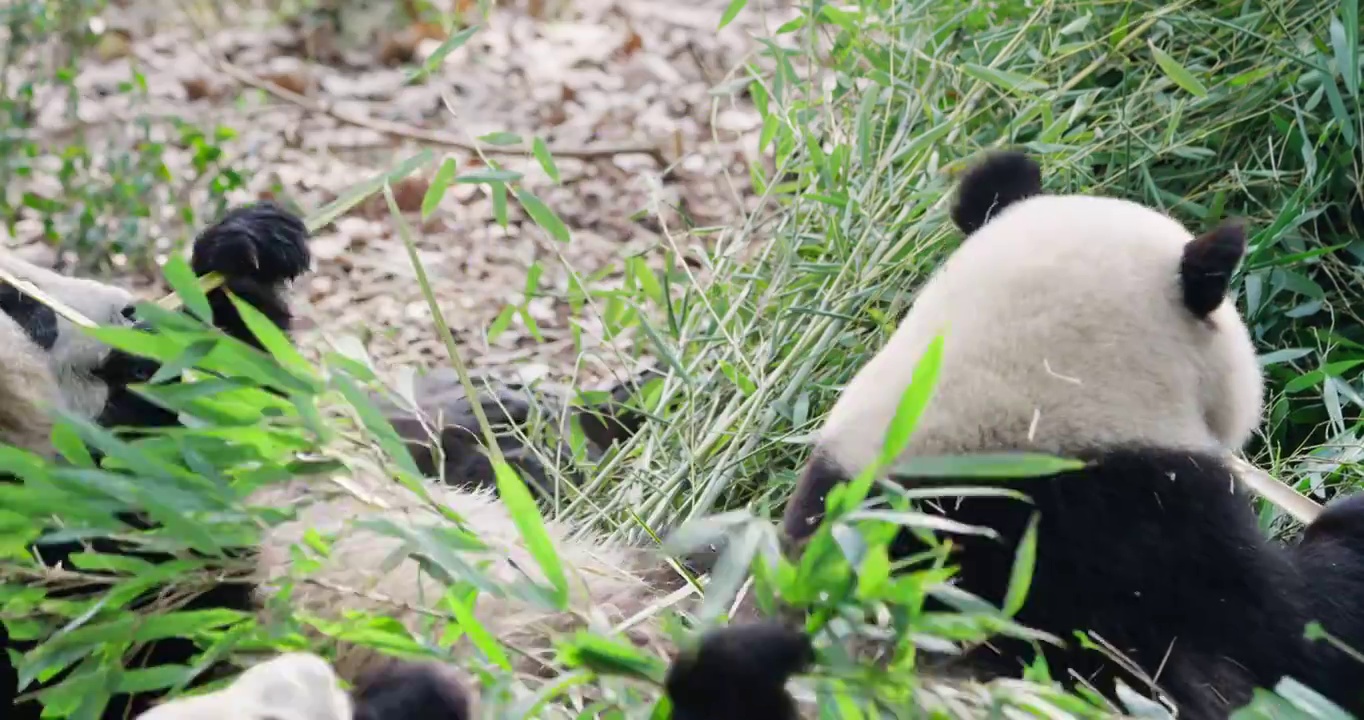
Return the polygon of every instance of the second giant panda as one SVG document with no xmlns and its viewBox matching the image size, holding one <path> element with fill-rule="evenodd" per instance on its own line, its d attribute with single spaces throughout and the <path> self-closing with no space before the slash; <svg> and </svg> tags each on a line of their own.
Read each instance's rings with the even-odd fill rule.
<svg viewBox="0 0 1364 720">
<path fill-rule="evenodd" d="M 1268 541 L 1227 459 L 1248 440 L 1262 418 L 1262 379 L 1249 332 L 1227 295 L 1230 280 L 1247 247 L 1241 226 L 1225 223 L 1196 236 L 1162 212 L 1126 200 L 1077 194 L 1045 194 L 1037 162 L 1017 152 L 991 154 L 963 175 L 951 215 L 967 239 L 924 284 L 890 341 L 844 388 L 816 436 L 814 453 L 784 513 L 783 536 L 796 549 L 821 529 L 827 493 L 873 463 L 918 361 L 935 337 L 942 337 L 941 373 L 900 461 L 929 456 L 1030 452 L 1084 460 L 1085 468 L 1048 476 L 989 483 L 1022 492 L 1031 502 L 995 497 L 946 497 L 928 510 L 965 524 L 997 530 L 999 537 L 952 536 L 957 586 L 999 607 L 1005 596 L 1019 539 L 1037 512 L 1036 563 L 1026 601 L 1014 620 L 1062 640 L 1042 647 L 1052 678 L 1084 681 L 1114 699 L 1116 678 L 1140 692 L 1150 684 L 1076 641 L 1075 631 L 1090 631 L 1152 678 L 1185 719 L 1219 719 L 1250 701 L 1254 687 L 1272 688 L 1286 676 L 1313 687 L 1358 716 L 1364 711 L 1364 665 L 1304 632 L 1313 620 L 1352 648 L 1364 648 L 1364 495 L 1336 500 L 1291 546 Z M 809 638 L 765 626 L 772 651 L 790 660 L 753 667 L 750 655 L 734 654 L 732 635 L 752 628 L 723 629 L 673 668 L 672 686 L 683 690 L 702 679 L 749 678 L 770 667 L 796 668 L 808 658 Z M 790 703 L 770 702 L 760 711 L 742 703 L 764 693 L 736 686 L 732 692 L 674 693 L 680 718 L 722 717 L 781 720 L 797 716 Z M 968 652 L 959 668 L 981 677 L 1020 676 L 1035 646 L 1002 636 Z M 892 549 L 897 558 L 928 548 L 906 529 Z M 894 477 L 904 487 L 926 487 L 943 479 Z M 786 675 L 769 673 L 767 684 L 744 681 L 777 693 Z"/>
<path fill-rule="evenodd" d="M 25 261 L 9 253 L 0 253 L 0 267 L 23 286 L 0 280 L 0 357 L 6 370 L 0 388 L 0 442 L 45 457 L 54 457 L 50 438 L 55 408 L 109 427 L 135 430 L 179 424 L 176 414 L 135 393 L 130 386 L 151 380 L 160 364 L 107 346 L 27 292 L 27 285 L 64 304 L 99 326 L 142 326 L 136 319 L 135 298 L 124 288 L 90 279 L 65 276 Z M 263 202 L 235 207 L 195 237 L 190 263 L 196 274 L 218 273 L 223 279 L 222 287 L 251 304 L 286 334 L 292 326 L 292 314 L 285 298 L 286 284 L 308 269 L 310 258 L 303 220 L 273 203 Z M 31 642 L 14 640 L 5 626 L 0 624 L 0 643 L 7 652 L 0 660 L 0 715 L 17 720 L 36 718 L 40 707 L 32 702 L 16 706 L 17 676 L 8 651 L 22 652 L 33 646 Z M 207 293 L 217 326 L 231 336 L 259 347 L 221 288 Z M 60 566 L 82 546 L 78 541 L 41 542 L 34 551 L 49 566 Z M 4 623 L 29 621 L 21 602 L 15 615 L 3 614 Z M 132 514 L 119 517 L 136 527 L 141 521 Z M 156 650 L 174 649 L 178 641 L 169 641 Z M 106 547 L 98 538 L 91 545 Z"/>
<path fill-rule="evenodd" d="M 219 608 L 262 613 L 279 577 L 291 563 L 291 546 L 310 530 L 340 533 L 324 563 L 291 591 L 292 605 L 327 619 L 354 608 L 376 609 L 414 627 L 425 616 L 420 610 L 442 587 L 427 576 L 419 578 L 418 561 L 389 562 L 402 541 L 358 527 L 354 521 L 385 519 L 409 529 L 428 523 L 448 526 L 448 520 L 388 478 L 359 473 L 351 485 L 382 506 L 301 478 L 254 492 L 246 503 L 278 509 L 297 506 L 298 517 L 267 531 L 260 546 L 230 549 L 252 559 L 260 572 L 244 579 L 228 578 L 179 609 L 200 610 Z M 60 407 L 103 425 L 142 428 L 177 424 L 177 416 L 134 393 L 128 386 L 149 379 L 159 368 L 158 363 L 108 348 L 15 287 L 0 295 L 0 356 L 8 371 L 0 380 L 0 439 L 16 447 L 50 457 L 51 408 Z M 552 521 L 548 528 L 572 577 L 570 608 L 556 613 L 514 598 L 484 598 L 474 613 L 487 628 L 524 653 L 516 656 L 518 669 L 541 671 L 558 633 L 588 621 L 619 622 L 644 614 L 634 638 L 657 647 L 668 640 L 650 613 L 664 593 L 682 587 L 683 578 L 650 549 L 620 545 Z M 196 238 L 190 266 L 198 273 L 219 272 L 227 287 L 288 333 L 291 317 L 282 284 L 307 269 L 309 259 L 303 221 L 273 205 L 260 204 L 234 210 Z M 422 718 L 463 717 L 464 709 L 433 672 L 368 650 L 342 647 L 335 654 L 336 669 L 343 679 L 356 684 L 359 707 L 396 709 L 425 696 Z M 470 533 L 494 547 L 489 574 L 508 584 L 536 564 L 522 545 L 515 523 L 490 488 L 469 488 L 457 478 L 450 485 L 426 488 L 438 502 L 469 520 Z M 71 278 L 0 256 L 7 270 L 101 325 L 133 325 L 132 298 L 123 289 L 90 280 Z M 36 720 L 42 707 L 32 695 L 67 678 L 67 672 L 20 689 L 11 654 L 29 651 L 36 643 L 4 633 L 5 658 L 0 659 L 0 714 L 12 720 Z M 129 667 L 190 666 L 198 652 L 190 640 L 175 638 L 151 642 L 124 660 Z M 156 704 L 158 692 L 117 693 L 101 715 L 109 720 L 134 716 Z M 224 294 L 210 293 L 215 322 L 228 334 L 258 346 Z M 45 567 L 62 566 L 81 542 L 40 542 L 34 553 Z M 60 591 L 65 601 L 97 598 L 109 588 L 99 583 Z M 2 620 L 42 626 L 44 619 L 22 603 Z M 111 539 L 95 535 L 86 542 L 103 552 L 123 552 Z M 139 516 L 119 515 L 130 531 L 146 528 Z M 231 668 L 216 665 L 199 679 L 215 679 Z M 141 552 L 141 562 L 160 562 L 160 557 Z M 608 412 L 606 423 L 620 414 Z"/>
<path fill-rule="evenodd" d="M 257 614 L 264 623 L 273 621 L 270 603 L 282 580 L 292 580 L 287 601 L 292 609 L 326 621 L 341 621 L 349 611 L 366 610 L 397 620 L 413 632 L 426 632 L 431 618 L 449 617 L 431 609 L 447 587 L 425 569 L 421 559 L 402 555 L 406 540 L 374 529 L 373 522 L 383 521 L 411 533 L 445 533 L 454 530 L 444 513 L 455 512 L 464 520 L 461 530 L 487 547 L 487 551 L 460 556 L 503 589 L 541 572 L 510 513 L 491 489 L 471 490 L 436 483 L 423 488 L 431 502 L 385 476 L 358 471 L 337 485 L 302 477 L 255 490 L 244 500 L 248 505 L 294 511 L 289 520 L 265 529 L 258 545 L 231 549 L 250 560 L 256 571 L 244 577 L 226 574 L 218 583 L 180 608 L 187 610 L 225 609 Z M 542 676 L 554 661 L 554 642 L 572 630 L 592 626 L 605 630 L 623 626 L 623 637 L 655 653 L 671 653 L 671 640 L 660 618 L 670 592 L 684 591 L 687 580 L 654 549 L 617 543 L 587 530 L 547 518 L 544 524 L 566 575 L 569 593 L 565 610 L 555 610 L 524 596 L 492 594 L 480 597 L 471 612 L 481 626 L 513 652 L 507 653 L 517 673 Z M 389 655 L 361 645 L 326 640 L 334 666 L 341 679 L 397 705 L 433 681 Z M 188 640 L 157 641 L 148 652 L 131 659 L 129 666 L 192 665 L 198 653 Z M 454 701 L 476 696 L 472 691 L 439 695 L 448 699 L 412 711 L 408 720 L 456 720 L 470 716 Z M 154 693 L 119 695 L 101 717 L 111 720 L 151 709 L 159 697 Z M 465 638 L 452 647 L 450 659 L 458 664 L 472 660 L 478 650 Z M 311 532 L 328 539 L 328 551 L 321 556 L 308 550 Z M 307 552 L 312 569 L 296 575 L 295 552 Z M 11 717 L 36 720 L 37 707 L 22 704 Z M 231 669 L 221 665 L 201 679 L 215 680 Z M 92 599 L 107 590 L 97 586 L 83 589 Z M 0 691 L 0 702 L 15 700 L 12 678 L 8 697 Z"/>
<path fill-rule="evenodd" d="M 432 663 L 398 663 L 391 666 L 386 674 L 364 686 L 347 691 L 330 665 L 318 655 L 295 652 L 277 656 L 249 668 L 224 688 L 213 692 L 180 698 L 157 706 L 138 716 L 135 720 L 415 720 L 461 720 L 470 716 L 472 706 L 463 680 L 450 672 L 450 668 Z"/>
</svg>

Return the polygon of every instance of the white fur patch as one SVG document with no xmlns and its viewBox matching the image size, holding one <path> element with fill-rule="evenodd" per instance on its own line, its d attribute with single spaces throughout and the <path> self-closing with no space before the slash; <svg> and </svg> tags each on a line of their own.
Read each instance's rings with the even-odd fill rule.
<svg viewBox="0 0 1364 720">
<path fill-rule="evenodd" d="M 259 567 L 267 580 L 289 573 L 289 549 L 309 528 L 324 534 L 340 532 L 322 569 L 301 577 L 307 580 L 296 585 L 291 599 L 296 609 L 335 619 L 343 610 L 364 609 L 395 617 L 412 631 L 428 620 L 444 588 L 408 558 L 386 573 L 380 570 L 402 541 L 355 525 L 352 521 L 382 517 L 407 527 L 450 524 L 395 483 L 368 484 L 363 489 L 389 505 L 385 511 L 334 488 L 302 487 L 301 482 L 260 492 L 252 502 L 277 506 L 305 497 L 312 503 L 300 509 L 297 519 L 274 528 L 263 543 Z M 522 672 L 538 672 L 553 656 L 552 641 L 567 631 L 584 626 L 592 618 L 615 625 L 658 602 L 664 593 L 643 578 L 645 572 L 663 576 L 661 554 L 598 539 L 548 518 L 545 525 L 570 582 L 570 598 L 567 612 L 555 612 L 518 599 L 479 595 L 474 615 L 491 636 L 522 652 L 509 655 Z M 431 495 L 464 518 L 469 531 L 495 550 L 490 554 L 461 553 L 463 562 L 486 563 L 482 571 L 500 584 L 515 582 L 526 574 L 547 585 L 507 511 L 492 492 L 470 492 L 442 486 L 430 486 Z M 336 655 L 336 670 L 349 681 L 384 658 L 364 648 L 347 648 Z M 647 621 L 632 632 L 632 638 L 665 652 L 672 650 L 663 632 Z M 463 640 L 454 649 L 455 658 L 468 657 L 474 648 Z"/>
<path fill-rule="evenodd" d="M 1204 322 L 1193 317 L 1182 305 L 1179 273 L 1183 248 L 1194 236 L 1170 217 L 1133 202 L 1100 197 L 1043 195 L 1009 206 L 972 236 L 930 277 L 891 340 L 844 389 L 818 436 L 819 446 L 847 471 L 856 472 L 879 457 L 885 434 L 916 364 L 935 335 L 945 332 L 943 361 L 935 393 L 905 454 L 934 454 L 1005 450 L 1058 453 L 1131 442 L 1209 450 L 1240 448 L 1259 423 L 1262 407 L 1262 376 L 1248 332 L 1231 302 L 1224 303 Z"/>
<path fill-rule="evenodd" d="M 351 702 L 328 663 L 318 656 L 306 653 L 291 653 L 278 656 L 246 670 L 229 686 L 213 693 L 181 698 L 156 707 L 139 715 L 137 720 L 350 720 L 352 715 Z"/>
<path fill-rule="evenodd" d="M 104 383 L 93 377 L 91 371 L 100 367 L 110 349 L 59 314 L 57 341 L 46 355 L 50 369 L 58 384 L 65 409 L 88 418 L 97 417 L 104 408 L 108 393 Z M 129 324 L 120 313 L 134 299 L 131 293 L 119 287 L 90 279 L 65 276 L 46 268 L 36 266 L 10 254 L 0 251 L 0 267 L 16 277 L 29 282 L 100 326 L 121 326 Z"/>
<path fill-rule="evenodd" d="M 22 328 L 5 314 L 0 313 L 0 354 L 5 374 L 5 382 L 0 384 L 0 442 L 44 455 L 51 455 L 50 436 L 52 421 L 51 408 L 62 401 L 57 383 L 46 361 L 46 356 L 38 346 L 32 342 Z"/>
</svg>

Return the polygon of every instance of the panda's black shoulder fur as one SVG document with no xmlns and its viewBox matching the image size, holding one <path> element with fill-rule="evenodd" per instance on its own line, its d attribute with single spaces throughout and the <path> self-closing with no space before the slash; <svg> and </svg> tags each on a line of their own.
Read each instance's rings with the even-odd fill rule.
<svg viewBox="0 0 1364 720">
<path fill-rule="evenodd" d="M 390 720 L 394 718 L 409 720 L 469 720 L 474 717 L 474 702 L 471 691 L 460 678 L 454 675 L 451 668 L 435 662 L 402 662 L 392 662 L 360 678 L 353 693 L 354 709 L 353 720 Z"/>
<path fill-rule="evenodd" d="M 706 634 L 695 649 L 681 654 L 672 664 L 665 680 L 665 688 L 673 707 L 672 720 L 794 720 L 800 716 L 794 701 L 785 687 L 789 678 L 805 669 L 814 659 L 813 645 L 807 635 L 771 621 L 729 626 Z"/>
<path fill-rule="evenodd" d="M 1223 713 L 1248 700 L 1253 687 L 1272 687 L 1284 676 L 1318 678 L 1322 666 L 1301 632 L 1311 613 L 1305 592 L 1314 573 L 1293 560 L 1294 549 L 1267 543 L 1230 467 L 1216 456 L 1184 450 L 1127 446 L 1083 455 L 1084 468 L 1044 477 L 1013 480 L 1002 484 L 1026 495 L 1031 503 L 993 496 L 952 499 L 954 521 L 991 528 L 1002 536 L 997 539 L 975 536 L 954 537 L 959 586 L 997 606 L 1004 601 L 1018 543 L 1035 512 L 1039 515 L 1035 566 L 1027 599 L 1015 620 L 1060 637 L 1066 648 L 1044 647 L 1052 677 L 1061 679 L 1074 672 L 1109 693 L 1115 677 L 1138 689 L 1141 683 L 1097 651 L 1083 649 L 1071 634 L 1074 628 L 1092 629 L 1126 657 L 1145 668 L 1166 667 L 1161 686 L 1193 717 L 1209 693 L 1191 682 L 1204 672 L 1217 672 L 1221 689 L 1236 689 Z M 997 637 L 991 650 L 969 659 L 974 664 L 1014 675 L 1034 652 L 1023 643 Z M 893 556 L 924 549 L 908 531 L 898 540 Z M 944 481 L 916 477 L 909 482 L 925 486 Z"/>
<path fill-rule="evenodd" d="M 1103 641 L 1142 668 L 1163 668 L 1156 682 L 1181 709 L 1183 716 L 1197 720 L 1221 718 L 1250 701 L 1254 688 L 1273 688 L 1286 676 L 1307 684 L 1357 715 L 1364 711 L 1364 667 L 1327 643 L 1305 638 L 1305 624 L 1318 619 L 1348 647 L 1364 647 L 1364 609 L 1357 600 L 1364 583 L 1364 494 L 1331 504 L 1293 546 L 1267 542 L 1228 463 L 1213 455 L 1183 450 L 1133 446 L 1081 454 L 1083 469 L 999 483 L 1028 497 L 1028 501 L 997 497 L 952 498 L 954 521 L 994 529 L 1000 537 L 953 535 L 957 586 L 997 606 L 1004 600 L 1019 541 L 1035 513 L 1039 513 L 1035 567 L 1026 601 L 1014 620 L 1058 637 L 1065 646 L 1041 645 L 1051 677 L 1069 686 L 1078 676 L 1111 697 L 1116 679 L 1141 692 L 1145 683 L 1098 650 L 1083 648 L 1073 628 L 1094 629 Z M 760 709 L 729 693 L 728 677 L 761 686 L 754 678 L 779 666 L 752 644 L 738 653 L 732 640 L 756 633 L 777 651 L 792 644 L 791 637 L 738 625 L 715 631 L 708 641 L 712 650 L 673 667 L 683 679 L 668 685 L 672 701 L 720 717 L 734 707 L 753 720 L 791 720 L 789 709 L 769 698 Z M 996 635 L 989 645 L 952 661 L 933 658 L 925 667 L 964 671 L 981 679 L 1018 675 L 1036 654 L 1033 645 Z M 907 530 L 897 540 L 891 556 L 904 557 L 928 549 Z M 952 482 L 939 478 L 902 478 L 918 487 Z M 948 609 L 930 599 L 931 610 Z"/>
<path fill-rule="evenodd" d="M 280 285 L 307 272 L 311 265 L 311 255 L 307 244 L 308 230 L 302 218 L 273 202 L 262 201 L 233 208 L 197 236 L 192 249 L 191 268 L 198 276 L 216 272 L 224 277 L 224 287 L 258 310 L 283 331 L 288 332 L 292 325 L 292 314 Z M 244 341 L 257 344 L 253 336 L 226 295 L 220 291 L 209 292 L 210 305 L 216 324 L 227 333 Z"/>
<path fill-rule="evenodd" d="M 44 351 L 51 351 L 58 339 L 59 329 L 57 314 L 52 308 L 9 283 L 0 282 L 0 311 L 16 322 L 34 344 Z"/>
<path fill-rule="evenodd" d="M 988 154 L 963 174 L 953 201 L 951 216 L 954 223 L 964 234 L 970 235 L 983 226 L 995 215 L 1010 205 L 1042 193 L 1041 168 L 1034 159 L 1025 154 L 1014 151 L 997 151 Z"/>
</svg>

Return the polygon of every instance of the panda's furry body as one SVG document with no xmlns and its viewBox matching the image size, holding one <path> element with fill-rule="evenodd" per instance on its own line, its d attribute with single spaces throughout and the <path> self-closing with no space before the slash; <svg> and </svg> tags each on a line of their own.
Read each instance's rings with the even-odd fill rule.
<svg viewBox="0 0 1364 720">
<path fill-rule="evenodd" d="M 128 386 L 149 380 L 159 367 L 157 362 L 108 347 L 8 281 L 0 283 L 0 351 L 7 371 L 0 388 L 6 411 L 0 415 L 0 438 L 15 447 L 52 458 L 49 435 L 53 424 L 53 410 L 58 408 L 105 426 L 134 430 L 178 424 L 177 415 L 133 392 Z M 200 275 L 216 271 L 224 277 L 223 286 L 253 304 L 286 333 L 291 327 L 291 315 L 284 299 L 285 284 L 308 269 L 310 261 L 302 219 L 269 202 L 236 207 L 196 237 L 191 262 Z M 122 288 L 89 279 L 64 276 L 7 254 L 0 254 L 0 266 L 10 275 L 33 286 L 101 326 L 136 326 L 133 295 Z M 18 675 L 8 656 L 0 660 L 0 706 L 5 717 L 20 720 L 39 717 L 37 702 L 15 704 Z M 194 647 L 186 640 L 169 640 L 149 645 L 129 664 L 154 665 L 187 659 Z M 240 340 L 256 344 L 221 289 L 209 294 L 218 326 Z M 248 588 L 224 585 L 190 602 L 186 609 L 244 605 L 250 601 Z M 71 554 L 85 549 L 78 541 L 43 542 L 33 548 L 35 556 L 49 567 L 65 566 Z M 6 651 L 25 652 L 33 643 L 13 640 L 1 626 L 0 635 Z M 101 552 L 117 551 L 109 540 L 95 538 L 87 543 Z M 108 717 L 123 716 L 129 705 L 119 700 L 111 706 Z M 142 518 L 133 514 L 120 516 L 133 527 L 146 527 Z M 48 596 L 69 598 L 76 590 L 53 591 Z M 242 258 L 255 258 L 243 267 Z"/>
<path fill-rule="evenodd" d="M 337 674 L 323 658 L 307 653 L 286 653 L 251 667 L 221 690 L 182 698 L 162 704 L 138 716 L 137 720 L 402 720 L 426 717 L 436 708 L 448 709 L 447 720 L 467 717 L 472 706 L 462 680 L 447 667 L 431 663 L 405 663 L 389 666 L 362 689 L 350 694 L 343 687 Z"/>
<path fill-rule="evenodd" d="M 1364 665 L 1304 633 L 1312 620 L 1356 649 L 1364 643 L 1364 497 L 1334 501 L 1294 546 L 1267 540 L 1226 459 L 1247 441 L 1261 419 L 1262 380 L 1249 333 L 1226 294 L 1230 279 L 1246 248 L 1243 230 L 1227 223 L 1196 238 L 1165 215 L 1131 202 L 1091 196 L 1042 194 L 1040 168 L 1025 155 L 999 152 L 969 171 L 959 186 L 952 218 L 968 237 L 925 284 L 889 343 L 846 386 L 817 436 L 814 454 L 785 512 L 784 534 L 789 547 L 799 548 L 820 526 L 828 492 L 872 463 L 919 357 L 940 332 L 944 343 L 936 388 L 901 459 L 958 454 L 1029 452 L 1083 459 L 1083 469 L 1036 478 L 986 482 L 1022 492 L 1031 502 L 991 497 L 945 497 L 925 509 L 966 524 L 995 529 L 1000 537 L 952 535 L 958 587 L 999 606 L 1004 600 L 1020 537 L 1037 513 L 1037 555 L 1028 597 L 1014 620 L 1056 636 L 1065 647 L 1044 647 L 1052 678 L 1090 684 L 1113 699 L 1117 677 L 1141 693 L 1150 677 L 1187 719 L 1221 718 L 1249 701 L 1255 687 L 1272 688 L 1286 675 L 1315 688 L 1356 714 L 1364 710 Z M 1033 657 L 1032 646 L 998 637 L 950 667 L 982 677 L 1017 676 Z M 712 651 L 710 660 L 674 667 L 679 686 L 697 671 L 714 678 L 741 677 L 749 657 Z M 1075 633 L 1086 631 L 1137 665 L 1138 675 L 1078 644 Z M 897 558 L 926 548 L 906 530 L 892 549 Z M 905 487 L 970 483 L 969 479 L 894 478 Z M 752 720 L 786 720 L 795 711 L 774 705 L 768 713 L 741 713 Z M 801 649 L 800 632 L 791 630 L 771 641 Z M 683 697 L 680 716 L 700 717 L 701 704 Z M 740 712 L 709 708 L 706 718 L 738 717 Z M 731 628 L 709 640 L 720 648 Z"/>
<path fill-rule="evenodd" d="M 407 528 L 422 523 L 447 524 L 430 506 L 389 479 L 360 472 L 350 486 L 387 505 L 384 510 L 343 491 L 298 479 L 257 490 L 246 502 L 275 509 L 296 506 L 296 518 L 267 530 L 260 547 L 230 548 L 235 558 L 251 560 L 259 571 L 252 577 L 224 581 L 190 600 L 181 610 L 227 609 L 260 612 L 282 570 L 291 563 L 288 547 L 310 529 L 338 533 L 328 560 L 290 593 L 292 605 L 331 619 L 350 609 L 370 607 L 414 627 L 440 588 L 409 558 L 395 567 L 386 562 L 402 541 L 354 526 L 356 520 L 387 519 Z M 178 417 L 129 390 L 128 385 L 149 380 L 159 364 L 106 347 L 14 287 L 0 286 L 0 353 L 8 370 L 0 385 L 0 440 L 50 458 L 51 409 L 57 406 L 103 425 L 133 430 L 178 424 Z M 517 660 L 520 671 L 543 672 L 554 636 L 593 617 L 620 622 L 653 605 L 662 593 L 680 587 L 683 580 L 654 551 L 617 544 L 552 521 L 547 526 L 570 574 L 570 607 L 565 613 L 550 612 L 510 599 L 480 601 L 476 614 L 490 631 L 527 652 Z M 190 266 L 200 275 L 215 271 L 224 277 L 224 286 L 288 333 L 292 318 L 283 285 L 308 269 L 309 257 L 303 221 L 271 203 L 237 208 L 196 237 Z M 469 698 L 431 665 L 396 661 L 361 648 L 338 647 L 334 665 L 342 678 L 355 684 L 355 720 L 403 717 L 407 720 L 466 717 Z M 506 583 L 536 564 L 521 544 L 519 532 L 485 477 L 469 477 L 469 455 L 482 453 L 471 443 L 450 444 L 445 438 L 447 463 L 454 462 L 458 475 L 427 489 L 437 500 L 468 520 L 471 533 L 495 548 L 488 574 Z M 67 277 L 0 255 L 5 269 L 101 325 L 133 326 L 132 297 L 123 289 L 90 280 Z M 199 651 L 190 641 L 176 638 L 146 644 L 135 657 L 124 658 L 128 668 L 189 664 Z M 36 720 L 41 706 L 34 700 L 18 703 L 17 674 L 7 655 L 0 663 L 0 713 L 8 720 Z M 584 414 L 591 440 L 604 445 L 629 433 L 639 420 L 609 409 L 602 418 Z M 260 347 L 223 292 L 214 290 L 208 294 L 216 325 L 231 336 Z M 131 718 L 156 704 L 158 693 L 115 695 L 103 718 Z M 63 566 L 83 545 L 69 541 L 36 545 L 34 553 L 48 567 Z M 632 637 L 647 644 L 667 643 L 655 620 L 646 620 Z M 99 538 L 86 541 L 100 553 L 124 552 L 124 547 Z M 23 653 L 34 645 L 3 634 L 4 650 Z M 195 683 L 235 671 L 220 663 L 201 675 Z M 24 697 L 62 680 L 66 674 L 22 689 Z M 60 593 L 98 595 L 108 588 L 98 584 Z M 398 428 L 408 442 L 420 442 L 420 427 Z M 144 519 L 131 514 L 122 518 L 133 528 L 146 528 Z M 471 426 L 466 412 L 443 420 Z M 143 561 L 158 562 L 166 558 L 142 552 Z M 494 421 L 505 413 L 485 406 Z"/>
</svg>

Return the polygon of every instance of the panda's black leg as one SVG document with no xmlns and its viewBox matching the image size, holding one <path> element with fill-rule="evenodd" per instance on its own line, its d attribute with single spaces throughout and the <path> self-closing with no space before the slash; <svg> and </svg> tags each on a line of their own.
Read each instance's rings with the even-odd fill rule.
<svg viewBox="0 0 1364 720">
<path fill-rule="evenodd" d="M 34 552 L 46 567 L 68 567 L 74 553 L 88 551 L 109 556 L 120 556 L 154 566 L 176 559 L 173 555 L 137 547 L 109 538 L 89 538 L 83 541 L 65 541 L 34 546 Z M 39 642 L 11 638 L 4 627 L 0 627 L 0 688 L 0 720 L 39 720 L 42 710 L 41 701 L 32 700 L 15 707 L 15 699 L 19 695 L 17 670 L 10 659 L 9 652 L 24 653 L 37 646 Z M 142 645 L 124 661 L 127 669 L 193 665 L 200 650 L 195 641 L 185 638 L 172 637 L 158 639 Z M 177 609 L 187 612 L 222 609 L 248 613 L 256 608 L 254 585 L 245 582 L 223 581 L 190 599 Z M 112 695 L 101 716 L 103 720 L 134 718 L 151 707 L 164 692 L 138 692 Z M 89 576 L 84 584 L 67 588 L 54 587 L 45 592 L 48 600 L 80 601 L 97 597 L 109 591 L 113 583 L 98 582 L 98 572 L 88 571 Z M 229 663 L 219 661 L 194 678 L 193 686 L 219 679 L 235 671 Z M 128 607 L 129 612 L 146 613 L 149 605 L 161 598 L 165 588 L 157 586 L 138 597 Z M 25 687 L 22 694 L 28 695 L 59 684 L 71 675 L 70 667 L 51 678 Z M 120 513 L 119 518 L 138 530 L 150 529 L 153 525 L 134 513 Z M 227 558 L 240 559 L 254 554 L 254 548 L 225 548 Z M 53 630 L 65 621 L 57 619 L 48 624 Z"/>
<path fill-rule="evenodd" d="M 1329 503 L 1319 517 L 1306 528 L 1299 543 L 1293 550 L 1295 559 L 1306 582 L 1310 615 L 1330 634 L 1360 655 L 1364 655 L 1364 556 L 1364 493 L 1357 493 Z M 1364 663 L 1333 647 L 1325 647 L 1327 641 L 1319 640 L 1337 687 L 1354 703 L 1346 708 L 1358 716 L 1364 716 Z"/>
<path fill-rule="evenodd" d="M 353 695 L 354 707 L 353 720 L 467 720 L 474 716 L 475 698 L 470 689 L 450 668 L 434 662 L 423 663 L 395 661 L 358 679 Z"/>
<path fill-rule="evenodd" d="M 610 392 L 611 399 L 598 405 L 581 410 L 578 415 L 584 434 L 597 448 L 603 451 L 615 442 L 622 442 L 634 436 L 648 418 L 645 414 L 626 405 L 631 398 L 637 396 L 638 390 L 652 380 L 663 377 L 662 373 L 655 369 L 649 369 L 632 378 L 613 387 Z"/>
<path fill-rule="evenodd" d="M 292 326 L 292 315 L 283 291 L 283 284 L 298 277 L 310 268 L 311 258 L 307 244 L 308 230 L 300 217 L 271 202 L 258 202 L 234 208 L 196 237 L 191 255 L 191 267 L 198 276 L 214 272 L 224 276 L 224 287 L 260 311 L 286 334 Z M 259 347 L 253 335 L 247 328 L 225 293 L 216 290 L 208 294 L 216 325 L 229 334 Z"/>
<path fill-rule="evenodd" d="M 813 647 L 808 636 L 799 631 L 769 621 L 724 627 L 707 633 L 694 651 L 683 653 L 674 661 L 667 674 L 665 688 L 673 708 L 672 720 L 795 720 L 799 715 L 795 702 L 784 686 L 789 678 L 805 669 L 814 659 Z"/>
</svg>

